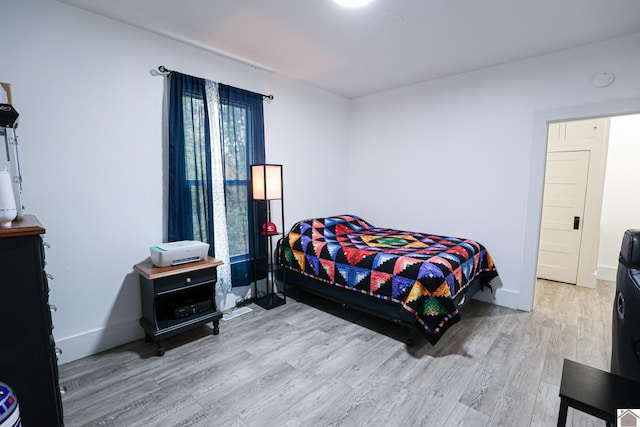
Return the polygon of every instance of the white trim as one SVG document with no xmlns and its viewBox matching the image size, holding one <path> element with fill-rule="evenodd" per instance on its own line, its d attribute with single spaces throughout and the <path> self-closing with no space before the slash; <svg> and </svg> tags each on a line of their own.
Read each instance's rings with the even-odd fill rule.
<svg viewBox="0 0 640 427">
<path fill-rule="evenodd" d="M 492 290 L 486 289 L 475 294 L 473 299 L 474 299 L 514 309 L 518 309 L 519 293 L 509 290 L 499 288 Z"/>
<path fill-rule="evenodd" d="M 62 354 L 59 358 L 58 363 L 60 365 L 107 350 L 129 342 L 143 338 L 144 334 L 142 328 L 140 327 L 138 318 L 133 318 L 115 323 L 67 337 L 59 338 L 55 338 L 56 346 L 62 350 Z"/>
<path fill-rule="evenodd" d="M 602 265 L 598 265 L 597 272 L 597 280 L 615 282 L 617 274 L 617 267 L 606 266 Z"/>
<path fill-rule="evenodd" d="M 74 361 L 133 341 L 141 339 L 145 336 L 139 324 L 139 318 L 134 318 L 111 323 L 105 326 L 65 337 L 55 338 L 56 346 L 63 351 L 58 361 L 59 365 Z M 236 301 L 240 298 L 246 298 L 251 296 L 252 290 L 252 286 L 246 286 L 232 288 L 232 292 L 222 295 L 215 295 L 217 307 L 219 311 L 225 311 L 235 307 Z"/>
</svg>

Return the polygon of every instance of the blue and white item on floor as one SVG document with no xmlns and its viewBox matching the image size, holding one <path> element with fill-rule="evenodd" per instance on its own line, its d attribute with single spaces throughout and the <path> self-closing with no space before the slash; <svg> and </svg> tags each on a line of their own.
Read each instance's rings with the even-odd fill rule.
<svg viewBox="0 0 640 427">
<path fill-rule="evenodd" d="M 5 384 L 0 382 L 0 427 L 21 427 L 21 419 L 17 399 L 13 391 Z"/>
</svg>

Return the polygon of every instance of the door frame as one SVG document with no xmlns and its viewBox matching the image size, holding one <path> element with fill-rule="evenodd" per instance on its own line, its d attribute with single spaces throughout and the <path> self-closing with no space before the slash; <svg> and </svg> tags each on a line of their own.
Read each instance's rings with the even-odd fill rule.
<svg viewBox="0 0 640 427">
<path fill-rule="evenodd" d="M 533 310 L 538 255 L 543 193 L 547 146 L 548 123 L 602 117 L 611 117 L 619 115 L 634 114 L 640 113 L 640 97 L 623 99 L 616 99 L 603 102 L 538 111 L 534 112 L 532 143 L 530 154 L 530 176 L 527 203 L 527 215 L 525 221 L 522 273 L 523 281 L 520 290 L 518 301 L 518 309 L 529 311 Z"/>
</svg>

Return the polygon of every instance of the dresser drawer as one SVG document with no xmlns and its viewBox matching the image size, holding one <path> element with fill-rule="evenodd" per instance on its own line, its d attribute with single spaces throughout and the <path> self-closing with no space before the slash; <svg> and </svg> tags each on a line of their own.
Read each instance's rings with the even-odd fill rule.
<svg viewBox="0 0 640 427">
<path fill-rule="evenodd" d="M 188 287 L 196 286 L 214 281 L 215 282 L 217 277 L 215 268 L 208 269 L 204 269 L 176 275 L 160 278 L 155 280 L 156 294 L 160 295 L 173 292 Z"/>
</svg>

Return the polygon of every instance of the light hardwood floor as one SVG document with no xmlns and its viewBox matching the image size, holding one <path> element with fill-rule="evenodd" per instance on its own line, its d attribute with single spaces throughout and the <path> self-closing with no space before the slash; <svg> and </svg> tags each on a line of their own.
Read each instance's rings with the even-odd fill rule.
<svg viewBox="0 0 640 427">
<path fill-rule="evenodd" d="M 60 366 L 61 383 L 68 388 L 63 398 L 66 426 L 323 426 L 555 426 L 559 404 L 559 387 L 563 357 L 608 371 L 611 344 L 611 315 L 615 285 L 609 282 L 601 282 L 595 290 L 539 280 L 533 312 L 523 312 L 476 301 L 469 302 L 461 322 L 450 329 L 435 347 L 420 337 L 411 349 L 404 345 L 408 330 L 358 312 L 342 310 L 335 304 L 309 296 L 303 304 L 289 298 L 286 305 L 269 311 L 253 305 L 254 311 L 222 323 L 220 335 L 212 336 L 208 326 L 166 340 L 167 354 L 157 358 L 155 345 L 142 340 Z M 603 426 L 603 422 L 570 408 L 567 426 Z"/>
</svg>

